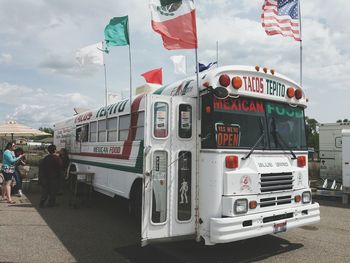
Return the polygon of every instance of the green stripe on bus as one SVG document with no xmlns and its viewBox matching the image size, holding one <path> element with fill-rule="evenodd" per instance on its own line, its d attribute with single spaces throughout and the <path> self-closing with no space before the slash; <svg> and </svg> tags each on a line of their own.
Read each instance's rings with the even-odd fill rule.
<svg viewBox="0 0 350 263">
<path fill-rule="evenodd" d="M 71 159 L 72 162 L 100 167 L 116 170 L 128 172 L 139 173 L 141 174 L 143 171 L 143 151 L 144 147 L 143 146 L 143 142 L 141 142 L 139 146 L 139 152 L 137 157 L 136 162 L 134 167 L 130 167 L 128 166 L 105 163 L 90 161 L 74 159 Z"/>
<path fill-rule="evenodd" d="M 167 86 L 166 84 L 165 86 L 163 86 L 155 91 L 153 94 L 160 95 Z"/>
</svg>

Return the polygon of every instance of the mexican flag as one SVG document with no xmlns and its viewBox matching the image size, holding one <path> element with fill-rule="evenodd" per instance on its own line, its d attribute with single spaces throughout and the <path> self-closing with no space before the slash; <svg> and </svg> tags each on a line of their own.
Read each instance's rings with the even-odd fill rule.
<svg viewBox="0 0 350 263">
<path fill-rule="evenodd" d="M 162 36 L 164 47 L 169 50 L 180 49 L 192 49 L 197 48 L 197 41 L 196 22 L 195 9 L 193 0 L 150 0 L 150 4 L 152 17 L 152 26 L 153 30 Z"/>
</svg>

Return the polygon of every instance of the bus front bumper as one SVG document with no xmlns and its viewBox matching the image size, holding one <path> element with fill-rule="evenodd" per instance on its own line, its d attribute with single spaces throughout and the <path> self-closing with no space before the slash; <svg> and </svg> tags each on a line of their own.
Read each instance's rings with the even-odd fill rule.
<svg viewBox="0 0 350 263">
<path fill-rule="evenodd" d="M 317 223 L 320 221 L 320 212 L 318 203 L 312 203 L 314 204 L 303 205 L 303 206 L 284 209 L 235 217 L 225 218 L 210 218 L 210 243 L 214 244 L 219 243 L 224 243 L 236 241 L 268 234 L 272 234 L 280 232 L 284 232 L 297 227 Z"/>
</svg>

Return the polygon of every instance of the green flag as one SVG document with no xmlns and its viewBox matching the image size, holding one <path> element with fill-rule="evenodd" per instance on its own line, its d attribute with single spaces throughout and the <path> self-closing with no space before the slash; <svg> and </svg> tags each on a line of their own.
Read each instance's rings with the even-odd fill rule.
<svg viewBox="0 0 350 263">
<path fill-rule="evenodd" d="M 108 48 L 112 46 L 120 46 L 129 45 L 128 24 L 128 16 L 125 16 L 121 17 L 115 17 L 110 20 L 110 22 L 105 28 L 104 32 L 107 49 Z"/>
</svg>

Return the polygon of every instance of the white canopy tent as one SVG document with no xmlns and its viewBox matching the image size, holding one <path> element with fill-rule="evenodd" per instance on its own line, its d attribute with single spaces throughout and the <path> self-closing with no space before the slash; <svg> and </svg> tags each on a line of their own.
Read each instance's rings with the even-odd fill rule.
<svg viewBox="0 0 350 263">
<path fill-rule="evenodd" d="M 11 141 L 15 137 L 28 137 L 44 135 L 51 136 L 51 134 L 26 126 L 22 124 L 20 124 L 15 121 L 10 121 L 4 124 L 0 124 L 0 137 L 6 137 L 11 136 Z"/>
</svg>

